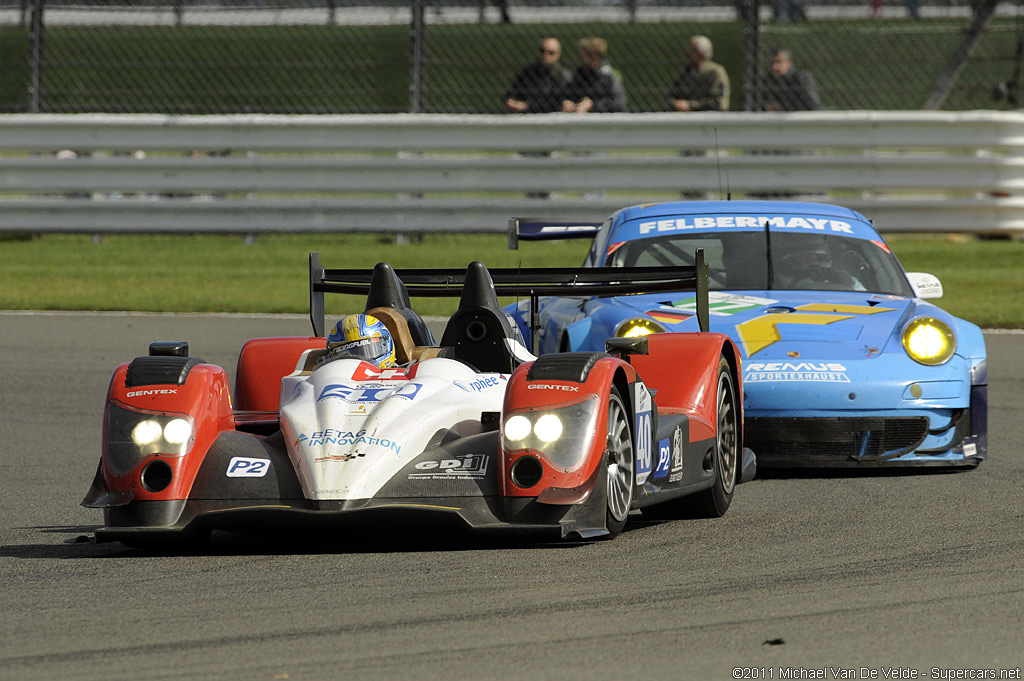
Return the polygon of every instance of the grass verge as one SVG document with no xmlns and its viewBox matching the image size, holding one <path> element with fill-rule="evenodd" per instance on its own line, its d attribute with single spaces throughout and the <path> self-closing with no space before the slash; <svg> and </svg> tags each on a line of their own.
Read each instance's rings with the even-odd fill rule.
<svg viewBox="0 0 1024 681">
<path fill-rule="evenodd" d="M 34 239 L 0 239 L 0 309 L 77 310 L 126 310 L 166 312 L 304 313 L 308 312 L 307 253 L 319 250 L 323 266 L 331 268 L 369 268 L 382 259 L 399 268 L 430 267 L 463 267 L 474 259 L 493 267 L 529 267 L 574 266 L 581 263 L 589 244 L 588 240 L 522 243 L 519 251 L 510 251 L 503 235 L 425 235 L 420 242 L 396 243 L 394 235 L 348 235 L 267 235 L 248 245 L 240 237 L 215 235 L 179 236 L 111 235 L 98 244 L 85 235 L 50 235 Z M 989 328 L 1024 328 L 1024 242 L 931 236 L 892 235 L 888 240 L 907 270 L 932 272 L 942 280 L 946 292 L 939 304 L 952 313 Z M 448 315 L 457 303 L 452 299 L 419 300 L 416 308 L 424 315 Z M 328 296 L 328 312 L 336 315 L 362 308 L 362 300 L 344 296 Z"/>
</svg>

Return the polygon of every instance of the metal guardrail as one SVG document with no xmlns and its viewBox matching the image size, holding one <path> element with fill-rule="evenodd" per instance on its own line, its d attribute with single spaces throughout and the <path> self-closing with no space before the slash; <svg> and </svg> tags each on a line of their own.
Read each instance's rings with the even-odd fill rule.
<svg viewBox="0 0 1024 681">
<path fill-rule="evenodd" d="M 0 117 L 0 232 L 237 232 L 416 231 L 503 232 L 512 216 L 594 221 L 625 205 L 690 196 L 780 195 L 843 204 L 863 212 L 884 231 L 1001 233 L 1024 230 L 1024 166 L 1024 114 L 996 112 L 830 112 L 789 113 L 540 115 L 536 116 L 418 115 L 261 116 L 15 115 Z"/>
</svg>

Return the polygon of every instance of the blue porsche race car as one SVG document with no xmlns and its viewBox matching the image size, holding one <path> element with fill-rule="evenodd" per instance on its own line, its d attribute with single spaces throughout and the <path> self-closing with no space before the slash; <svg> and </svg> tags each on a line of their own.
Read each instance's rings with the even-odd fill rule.
<svg viewBox="0 0 1024 681">
<path fill-rule="evenodd" d="M 930 274 L 905 272 L 888 245 L 863 215 L 835 205 L 780 201 L 687 201 L 635 206 L 618 211 L 601 225 L 512 220 L 512 239 L 594 238 L 583 267 L 693 267 L 696 258 L 707 258 L 710 330 L 729 335 L 742 352 L 746 446 L 756 452 L 761 467 L 943 466 L 974 467 L 987 456 L 987 376 L 985 343 L 980 328 L 924 300 L 942 296 L 941 282 Z M 696 296 L 650 293 L 637 295 L 542 298 L 530 319 L 526 302 L 508 307 L 538 353 L 604 349 L 606 338 L 698 329 Z"/>
</svg>

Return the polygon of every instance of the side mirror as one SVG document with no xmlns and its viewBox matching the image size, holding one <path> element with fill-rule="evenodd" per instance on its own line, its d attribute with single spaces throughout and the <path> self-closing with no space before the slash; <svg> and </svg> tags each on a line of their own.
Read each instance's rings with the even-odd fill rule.
<svg viewBox="0 0 1024 681">
<path fill-rule="evenodd" d="M 907 277 L 915 293 L 916 297 L 923 299 L 936 299 L 943 297 L 943 288 L 939 279 L 932 274 L 919 272 L 908 272 Z"/>
</svg>

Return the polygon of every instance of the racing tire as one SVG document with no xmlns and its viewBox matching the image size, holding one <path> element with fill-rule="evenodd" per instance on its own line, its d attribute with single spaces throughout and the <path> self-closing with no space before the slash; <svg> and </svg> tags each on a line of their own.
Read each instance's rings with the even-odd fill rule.
<svg viewBox="0 0 1024 681">
<path fill-rule="evenodd" d="M 725 357 L 720 357 L 716 382 L 716 437 L 711 459 L 715 481 L 710 487 L 692 495 L 644 508 L 643 513 L 645 517 L 654 520 L 681 518 L 711 518 L 724 516 L 730 506 L 739 472 L 740 456 L 740 431 L 738 398 L 729 364 Z"/>
<path fill-rule="evenodd" d="M 692 510 L 699 517 L 720 517 L 724 515 L 731 504 L 739 469 L 740 453 L 739 442 L 740 426 L 736 390 L 728 362 L 723 356 L 719 364 L 717 381 L 716 414 L 716 440 L 713 454 L 714 482 L 711 487 L 691 497 Z"/>
<path fill-rule="evenodd" d="M 634 454 L 629 415 L 617 388 L 612 386 L 608 404 L 605 454 L 603 459 L 606 475 L 606 528 L 610 538 L 617 536 L 624 527 L 633 503 L 635 486 Z"/>
</svg>

